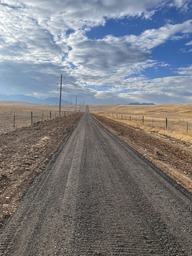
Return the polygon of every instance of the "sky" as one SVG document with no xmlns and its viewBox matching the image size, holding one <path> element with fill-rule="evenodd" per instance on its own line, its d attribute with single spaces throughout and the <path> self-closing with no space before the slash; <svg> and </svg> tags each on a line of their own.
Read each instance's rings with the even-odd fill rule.
<svg viewBox="0 0 192 256">
<path fill-rule="evenodd" d="M 74 101 L 75 97 L 86 104 L 127 104 L 131 102 L 163 104 L 176 104 L 192 103 L 192 0 L 98 0 L 30 0 L 24 1 L 16 0 L 0 0 L 0 94 L 7 95 L 26 95 L 42 99 L 50 97 L 59 97 L 59 91 L 60 75 L 63 74 L 63 100 Z"/>
</svg>

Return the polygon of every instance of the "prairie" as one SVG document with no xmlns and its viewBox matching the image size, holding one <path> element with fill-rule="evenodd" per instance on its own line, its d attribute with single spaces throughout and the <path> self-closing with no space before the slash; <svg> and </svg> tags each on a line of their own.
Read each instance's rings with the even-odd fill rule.
<svg viewBox="0 0 192 256">
<path fill-rule="evenodd" d="M 90 106 L 90 111 L 117 121 L 152 132 L 155 132 L 161 134 L 166 135 L 188 142 L 192 143 L 192 104 L 184 104 L 182 105 L 177 104 L 173 105 L 165 105 L 143 106 L 113 106 L 115 105 L 107 106 Z"/>
<path fill-rule="evenodd" d="M 59 116 L 58 106 L 56 105 L 40 105 L 24 103 L 8 102 L 0 102 L 0 134 L 15 130 L 15 128 L 19 128 L 28 126 L 32 124 L 32 123 L 36 123 L 40 121 L 49 120 Z M 71 114 L 69 113 L 73 111 L 74 111 L 74 106 L 64 105 L 66 106 L 62 106 L 62 110 L 61 114 L 62 116 Z"/>
</svg>

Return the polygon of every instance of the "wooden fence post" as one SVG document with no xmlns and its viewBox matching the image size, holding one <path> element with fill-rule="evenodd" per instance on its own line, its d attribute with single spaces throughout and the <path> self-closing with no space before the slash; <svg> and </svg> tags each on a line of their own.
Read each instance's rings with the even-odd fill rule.
<svg viewBox="0 0 192 256">
<path fill-rule="evenodd" d="M 166 118 L 165 122 L 166 120 L 166 130 L 168 127 L 168 119 Z"/>
<path fill-rule="evenodd" d="M 31 112 L 31 125 L 33 125 L 33 112 Z"/>
<path fill-rule="evenodd" d="M 142 116 L 142 122 L 144 125 L 144 116 Z"/>
<path fill-rule="evenodd" d="M 50 110 L 50 121 L 52 118 L 52 114 Z"/>
<path fill-rule="evenodd" d="M 15 129 L 16 125 L 16 116 L 14 111 L 13 122 L 13 126 Z"/>
<path fill-rule="evenodd" d="M 189 124 L 187 122 L 187 130 L 186 130 L 188 134 L 189 128 Z"/>
</svg>

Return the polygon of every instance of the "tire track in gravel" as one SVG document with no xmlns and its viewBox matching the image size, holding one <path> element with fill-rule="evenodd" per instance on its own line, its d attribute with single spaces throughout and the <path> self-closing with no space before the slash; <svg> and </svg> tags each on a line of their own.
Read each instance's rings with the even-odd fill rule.
<svg viewBox="0 0 192 256">
<path fill-rule="evenodd" d="M 28 191 L 20 207 L 0 235 L 1 246 L 0 255 L 28 256 L 37 255 L 130 255 L 192 255 L 192 201 L 191 196 L 186 196 L 172 185 L 157 172 L 155 168 L 137 154 L 127 145 L 116 137 L 105 130 L 89 113 L 85 113 L 78 126 L 64 146 L 63 149 L 53 167 L 42 174 Z"/>
</svg>

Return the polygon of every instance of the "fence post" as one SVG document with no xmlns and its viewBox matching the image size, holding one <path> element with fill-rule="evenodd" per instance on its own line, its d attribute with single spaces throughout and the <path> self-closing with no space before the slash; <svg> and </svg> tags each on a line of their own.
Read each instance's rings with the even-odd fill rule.
<svg viewBox="0 0 192 256">
<path fill-rule="evenodd" d="M 166 120 L 166 130 L 168 127 L 168 119 L 166 118 L 165 122 Z"/>
<path fill-rule="evenodd" d="M 142 116 L 142 122 L 144 125 L 144 116 Z"/>
<path fill-rule="evenodd" d="M 50 110 L 50 121 L 52 118 L 52 114 Z"/>
<path fill-rule="evenodd" d="M 14 111 L 13 122 L 13 126 L 15 129 L 16 125 L 16 116 Z"/>
<path fill-rule="evenodd" d="M 189 124 L 187 122 L 187 130 L 186 130 L 188 134 L 189 128 Z"/>
<path fill-rule="evenodd" d="M 33 112 L 31 112 L 31 125 L 33 125 Z"/>
</svg>

